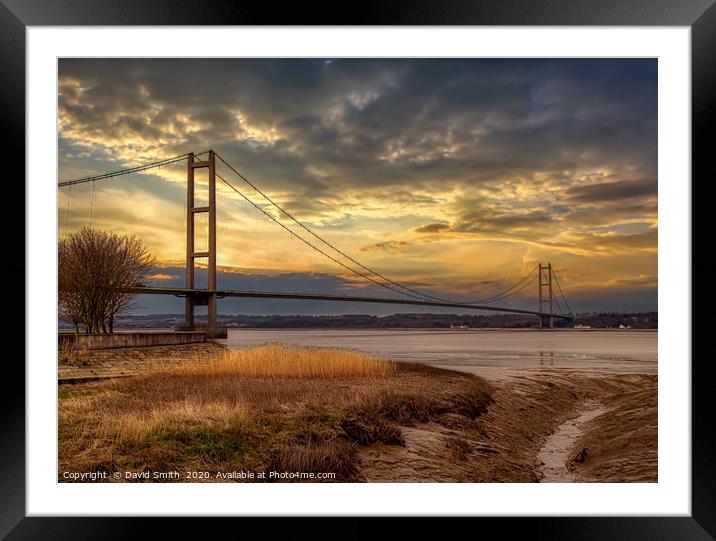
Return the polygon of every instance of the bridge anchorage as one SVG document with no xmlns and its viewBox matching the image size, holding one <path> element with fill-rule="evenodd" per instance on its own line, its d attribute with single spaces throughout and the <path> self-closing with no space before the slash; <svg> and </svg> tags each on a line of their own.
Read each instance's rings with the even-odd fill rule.
<svg viewBox="0 0 716 541">
<path fill-rule="evenodd" d="M 373 303 L 482 311 L 528 315 L 538 317 L 540 328 L 554 328 L 556 321 L 571 322 L 574 316 L 560 285 L 557 274 L 551 262 L 536 265 L 526 274 L 503 290 L 479 299 L 465 300 L 439 296 L 392 279 L 366 266 L 343 251 L 298 220 L 242 175 L 221 156 L 210 150 L 197 154 L 193 152 L 155 162 L 93 176 L 59 182 L 58 188 L 67 188 L 67 204 L 66 221 L 69 217 L 72 186 L 91 183 L 94 198 L 94 183 L 126 175 L 142 173 L 167 165 L 186 161 L 186 263 L 184 287 L 158 287 L 139 285 L 124 289 L 131 294 L 169 295 L 184 298 L 185 306 L 184 321 L 175 327 L 176 331 L 202 330 L 211 338 L 227 337 L 227 329 L 217 319 L 217 300 L 226 297 L 308 300 Z M 225 185 L 269 224 L 281 229 L 312 255 L 320 254 L 322 261 L 338 266 L 339 271 L 379 292 L 376 296 L 360 288 L 309 293 L 302 287 L 295 291 L 286 291 L 278 289 L 256 290 L 246 286 L 242 289 L 218 289 L 217 284 L 217 179 Z M 201 206 L 197 206 L 195 176 L 196 170 L 207 171 L 208 194 L 201 198 Z M 519 308 L 514 305 L 515 299 L 523 299 L 535 284 L 538 289 L 538 309 Z M 207 288 L 197 288 L 195 282 L 196 262 L 203 262 L 208 274 Z M 206 325 L 196 322 L 195 311 L 196 306 L 207 306 L 208 319 Z M 206 248 L 202 245 L 197 252 L 196 232 L 208 240 Z M 244 188 L 262 198 L 259 205 L 244 193 Z M 240 189 L 227 179 L 230 174 L 241 181 Z M 219 161 L 221 166 L 232 173 L 216 172 Z M 500 306 L 494 303 L 506 301 L 507 305 Z M 92 208 L 90 204 L 90 227 L 92 218 Z M 202 215 L 202 219 L 197 224 L 197 215 Z"/>
</svg>

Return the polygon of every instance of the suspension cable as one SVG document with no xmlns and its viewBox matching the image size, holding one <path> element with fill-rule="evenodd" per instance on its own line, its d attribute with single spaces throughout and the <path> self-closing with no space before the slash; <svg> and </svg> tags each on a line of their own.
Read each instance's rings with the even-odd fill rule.
<svg viewBox="0 0 716 541">
<path fill-rule="evenodd" d="M 537 265 L 531 271 L 520 280 L 512 286 L 503 291 L 492 296 L 484 298 L 474 302 L 466 303 L 467 304 L 476 304 L 486 302 L 492 302 L 505 299 L 511 296 L 524 289 L 525 288 L 520 288 L 519 290 L 512 293 L 508 293 L 512 290 L 520 286 L 520 284 L 526 280 L 537 270 Z M 534 282 L 534 278 L 530 283 Z"/>
<path fill-rule="evenodd" d="M 556 273 L 553 273 L 554 278 L 555 282 L 564 301 L 570 315 L 574 314 L 570 306 L 569 305 L 565 295 L 564 294 L 557 278 L 557 277 Z"/>
<path fill-rule="evenodd" d="M 291 214 L 280 206 L 267 195 L 240 173 L 219 154 L 215 154 L 222 162 L 242 180 L 268 201 L 283 214 L 311 235 L 336 252 L 369 273 L 392 285 L 416 295 L 429 299 L 441 302 L 454 302 L 453 300 L 437 297 L 421 292 L 397 282 L 367 267 L 358 261 L 343 252 L 332 244 L 324 239 L 298 220 Z M 521 280 L 518 283 L 504 291 L 491 297 L 468 302 L 463 302 L 463 304 L 479 304 L 488 300 L 492 300 L 509 291 L 520 284 Z M 379 285 L 384 285 L 377 282 L 370 280 Z M 528 275 L 522 279 L 528 278 Z"/>
<path fill-rule="evenodd" d="M 562 311 L 561 303 L 560 305 L 558 297 L 553 297 L 553 299 L 556 304 L 559 311 L 558 314 L 564 313 Z"/>
<path fill-rule="evenodd" d="M 371 274 L 375 275 L 386 282 L 416 295 L 426 298 L 442 302 L 453 302 L 418 291 L 392 280 L 365 266 L 340 250 L 307 227 L 279 205 L 247 179 L 225 160 L 220 155 L 216 154 L 217 157 L 242 180 L 273 205 L 283 214 L 300 227 L 327 246 L 342 256 Z M 384 285 L 377 282 L 373 282 L 379 285 Z"/>
<path fill-rule="evenodd" d="M 95 187 L 95 183 L 96 182 L 92 181 L 91 190 L 91 195 L 90 214 L 89 227 L 92 228 L 93 222 L 93 211 L 94 201 Z"/>
<path fill-rule="evenodd" d="M 418 300 L 424 301 L 425 299 L 410 294 L 403 291 L 397 290 L 386 284 L 380 283 L 369 276 L 356 270 L 341 262 L 314 245 L 309 241 L 300 236 L 283 224 L 259 205 L 255 203 L 239 190 L 219 174 L 215 172 L 216 177 L 223 181 L 223 182 L 238 194 L 262 213 L 274 222 L 307 245 L 344 268 L 357 275 L 370 281 L 375 284 L 392 290 L 404 295 L 412 297 Z"/>
<path fill-rule="evenodd" d="M 536 274 L 532 279 L 517 290 L 516 290 L 509 294 L 497 300 L 503 300 L 519 293 L 523 291 L 529 287 L 537 280 L 538 276 Z M 469 304 L 475 304 L 473 303 L 466 303 Z"/>
<path fill-rule="evenodd" d="M 185 159 L 192 153 L 186 153 L 181 155 L 155 162 L 144 164 L 137 166 L 91 176 L 62 181 L 58 183 L 58 187 L 70 186 L 83 183 L 90 182 L 97 180 L 135 173 L 161 166 L 162 165 L 168 165 Z M 203 152 L 195 155 L 196 157 L 207 153 L 208 151 Z"/>
<path fill-rule="evenodd" d="M 67 233 L 68 229 L 70 212 L 71 196 L 72 189 L 72 185 L 69 185 L 68 192 L 68 198 L 66 214 L 65 225 L 65 233 Z"/>
</svg>

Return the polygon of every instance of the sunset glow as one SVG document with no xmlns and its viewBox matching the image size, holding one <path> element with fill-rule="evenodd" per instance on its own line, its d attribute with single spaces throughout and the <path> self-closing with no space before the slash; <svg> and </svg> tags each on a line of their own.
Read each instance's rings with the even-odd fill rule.
<svg viewBox="0 0 716 541">
<path fill-rule="evenodd" d="M 195 151 L 213 149 L 303 223 L 364 264 L 402 282 L 443 294 L 478 296 L 515 281 L 540 262 L 552 261 L 578 312 L 606 309 L 656 310 L 658 234 L 657 197 L 657 60 L 359 59 L 271 59 L 121 60 L 62 59 L 59 63 L 59 180 L 74 178 Z M 143 175 L 132 175 L 58 191 L 58 220 L 60 235 L 84 225 L 140 236 L 161 262 L 151 280 L 181 283 L 185 252 L 185 162 Z M 353 279 L 330 262 L 303 254 L 296 240 L 261 215 L 221 181 L 217 185 L 218 217 L 218 264 L 225 280 L 253 274 L 301 276 L 320 273 Z"/>
</svg>

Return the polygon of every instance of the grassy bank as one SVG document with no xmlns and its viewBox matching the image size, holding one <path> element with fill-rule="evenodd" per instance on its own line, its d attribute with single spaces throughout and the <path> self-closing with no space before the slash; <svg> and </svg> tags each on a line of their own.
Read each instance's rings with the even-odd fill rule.
<svg viewBox="0 0 716 541">
<path fill-rule="evenodd" d="M 492 400 L 492 389 L 483 379 L 465 374 L 418 365 L 394 363 L 349 351 L 267 345 L 219 354 L 212 362 L 193 362 L 181 367 L 157 367 L 139 376 L 77 385 L 59 386 L 59 459 L 60 481 L 65 481 L 62 472 L 108 472 L 110 480 L 114 472 L 180 471 L 180 481 L 217 481 L 216 474 L 240 471 L 334 473 L 337 481 L 360 481 L 358 449 L 377 442 L 391 446 L 405 445 L 402 428 L 443 420 L 447 415 L 460 416 L 466 429 L 481 430 L 480 418 Z M 454 437 L 448 446 L 458 455 L 466 452 L 460 436 Z M 185 479 L 186 471 L 211 472 L 212 478 Z"/>
</svg>

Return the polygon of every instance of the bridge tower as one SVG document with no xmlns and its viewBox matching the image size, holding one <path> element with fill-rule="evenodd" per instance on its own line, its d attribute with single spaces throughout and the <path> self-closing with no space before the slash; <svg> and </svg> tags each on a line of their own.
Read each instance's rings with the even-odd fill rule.
<svg viewBox="0 0 716 541">
<path fill-rule="evenodd" d="M 547 319 L 549 328 L 554 328 L 553 293 L 552 282 L 553 278 L 553 274 L 551 262 L 544 266 L 540 261 L 538 270 L 539 292 L 539 299 L 538 312 L 550 314 Z M 540 315 L 540 328 L 544 328 L 545 320 L 544 316 Z M 546 287 L 546 297 L 545 299 L 544 291 Z"/>
<path fill-rule="evenodd" d="M 208 158 L 204 161 L 195 159 L 194 153 L 188 154 L 187 167 L 187 215 L 186 260 L 186 289 L 195 290 L 195 259 L 207 259 L 208 283 L 208 289 L 186 294 L 185 303 L 185 319 L 183 324 L 174 328 L 177 330 L 197 330 L 194 315 L 195 306 L 208 306 L 208 320 L 205 332 L 208 338 L 225 338 L 227 334 L 226 326 L 217 323 L 216 235 L 216 186 L 215 155 L 214 151 L 209 151 Z M 208 169 L 208 206 L 195 207 L 195 173 L 196 169 Z M 208 251 L 195 251 L 196 227 L 195 215 L 204 213 L 208 214 Z"/>
</svg>

